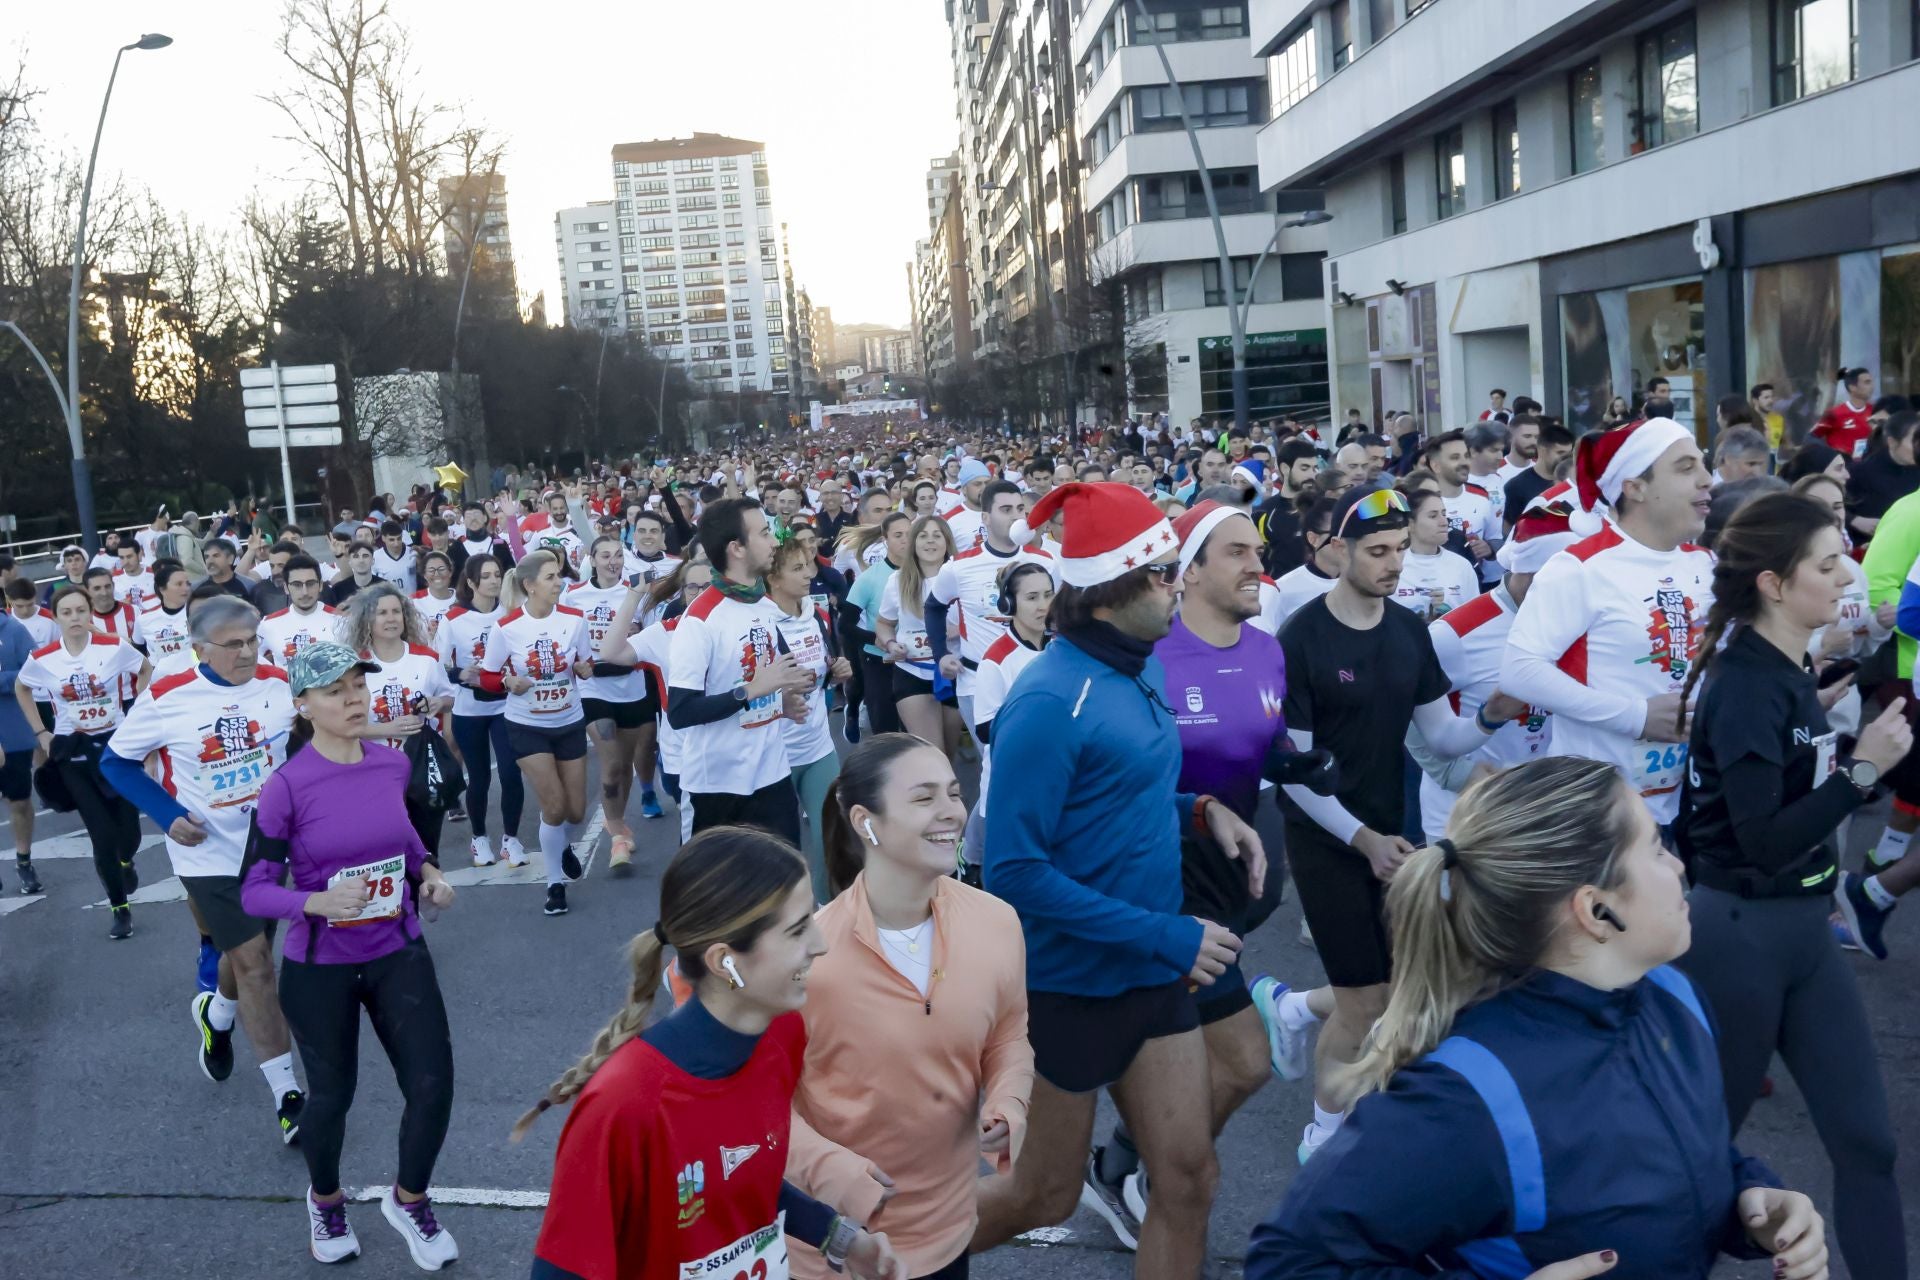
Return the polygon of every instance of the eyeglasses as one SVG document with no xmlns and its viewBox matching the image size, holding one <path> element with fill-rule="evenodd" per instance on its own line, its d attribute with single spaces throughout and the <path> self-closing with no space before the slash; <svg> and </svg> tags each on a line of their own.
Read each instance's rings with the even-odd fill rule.
<svg viewBox="0 0 1920 1280">
<path fill-rule="evenodd" d="M 1169 587 L 1174 585 L 1180 577 L 1181 569 L 1178 560 L 1159 563 L 1145 565 L 1142 572 L 1162 586 Z"/>
<path fill-rule="evenodd" d="M 1408 515 L 1410 510 L 1407 500 L 1401 493 L 1392 489 L 1374 489 L 1356 502 L 1347 510 L 1334 534 L 1336 538 L 1342 537 L 1347 523 L 1355 518 L 1365 521 L 1379 520 L 1393 510 Z"/>
<path fill-rule="evenodd" d="M 232 653 L 237 653 L 247 649 L 256 649 L 260 647 L 261 641 L 259 635 L 255 635 L 236 640 L 221 642 L 209 641 L 203 642 L 207 647 L 220 649 Z"/>
</svg>

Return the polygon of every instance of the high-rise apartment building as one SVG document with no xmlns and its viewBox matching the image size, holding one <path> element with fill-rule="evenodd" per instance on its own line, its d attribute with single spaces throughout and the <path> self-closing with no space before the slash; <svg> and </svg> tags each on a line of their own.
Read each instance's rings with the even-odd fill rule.
<svg viewBox="0 0 1920 1280">
<path fill-rule="evenodd" d="M 907 270 L 912 319 L 912 335 L 919 376 L 934 380 L 971 361 L 973 352 L 973 329 L 958 154 L 935 162 L 928 175 L 928 187 L 934 206 L 929 238 L 916 242 L 914 259 Z"/>
<path fill-rule="evenodd" d="M 960 177 L 960 161 L 957 153 L 932 160 L 926 173 L 925 186 L 929 227 L 935 226 L 940 218 L 946 198 Z"/>
<path fill-rule="evenodd" d="M 493 274 L 507 299 L 516 299 L 517 289 L 507 209 L 506 176 L 495 172 L 440 179 L 437 186 L 443 220 L 446 253 L 450 272 L 457 280 L 467 274 L 469 253 L 474 274 Z"/>
<path fill-rule="evenodd" d="M 563 320 L 569 327 L 601 329 L 619 327 L 622 323 L 620 261 L 616 252 L 615 209 L 613 200 L 601 200 L 555 213 L 555 242 L 561 282 Z"/>
<path fill-rule="evenodd" d="M 1834 401 L 1838 368 L 1866 367 L 1882 393 L 1920 395 L 1920 132 L 1901 125 L 1920 86 L 1920 33 L 1912 0 L 1709 0 L 1665 5 L 1577 0 L 1278 0 L 1253 5 L 1252 48 L 1266 56 L 1273 116 L 1258 137 L 1260 188 L 1324 187 L 1330 223 L 1329 293 L 1335 405 L 1379 422 L 1388 411 L 1413 411 L 1430 430 L 1471 421 L 1493 387 L 1534 396 L 1576 428 L 1598 423 L 1616 396 L 1637 406 L 1654 377 L 1667 380 L 1677 415 L 1708 440 L 1718 399 L 1770 383 L 1789 439 L 1796 438 Z"/>
</svg>

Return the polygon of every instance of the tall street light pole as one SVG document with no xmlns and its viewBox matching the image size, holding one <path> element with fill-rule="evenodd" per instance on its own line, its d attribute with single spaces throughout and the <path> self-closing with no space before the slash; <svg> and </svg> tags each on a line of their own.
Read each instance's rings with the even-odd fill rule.
<svg viewBox="0 0 1920 1280">
<path fill-rule="evenodd" d="M 1313 210 L 1289 221 L 1277 222 L 1272 236 L 1253 265 L 1244 299 L 1231 305 L 1238 315 L 1238 330 L 1242 336 L 1242 348 L 1236 355 L 1233 372 L 1235 404 L 1247 403 L 1250 411 L 1250 390 L 1244 350 L 1244 342 L 1258 279 L 1263 265 L 1278 248 L 1282 234 L 1287 229 L 1324 225 L 1333 220 L 1333 215 L 1323 210 Z"/>
<path fill-rule="evenodd" d="M 80 198 L 70 277 L 66 411 L 72 458 L 71 467 L 82 543 L 90 553 L 97 551 L 99 543 L 92 486 L 83 440 L 79 386 L 79 311 L 83 274 L 87 214 L 97 157 L 111 95 L 121 57 L 129 50 L 158 50 L 173 43 L 170 36 L 150 32 L 117 51 L 102 105 Z"/>
</svg>

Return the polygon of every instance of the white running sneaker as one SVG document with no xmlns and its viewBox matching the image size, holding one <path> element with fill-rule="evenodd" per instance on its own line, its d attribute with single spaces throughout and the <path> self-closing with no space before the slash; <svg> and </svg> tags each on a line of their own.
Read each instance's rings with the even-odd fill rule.
<svg viewBox="0 0 1920 1280">
<path fill-rule="evenodd" d="M 1270 1066 L 1275 1076 L 1284 1080 L 1297 1081 L 1306 1075 L 1309 1059 L 1307 1028 L 1291 1029 L 1282 1015 L 1280 1002 L 1290 991 L 1289 985 L 1269 976 L 1261 976 L 1252 984 L 1251 997 L 1269 1042 Z"/>
<path fill-rule="evenodd" d="M 501 856 L 510 867 L 518 868 L 526 866 L 529 859 L 526 851 L 517 838 L 509 835 L 503 837 L 501 844 Z"/>
<path fill-rule="evenodd" d="M 310 1252 L 316 1261 L 328 1264 L 339 1262 L 360 1254 L 360 1244 L 346 1216 L 346 1202 L 344 1198 L 330 1205 L 320 1205 L 315 1200 L 310 1186 L 306 1202 L 309 1224 Z"/>
<path fill-rule="evenodd" d="M 470 841 L 470 851 L 473 863 L 477 867 L 493 866 L 497 860 L 488 837 L 476 834 Z"/>
<path fill-rule="evenodd" d="M 458 1249 L 450 1233 L 438 1224 L 433 1212 L 430 1196 L 411 1203 L 400 1202 L 391 1186 L 382 1193 L 381 1210 L 386 1220 L 405 1240 L 414 1263 L 424 1270 L 436 1271 L 459 1256 Z"/>
</svg>

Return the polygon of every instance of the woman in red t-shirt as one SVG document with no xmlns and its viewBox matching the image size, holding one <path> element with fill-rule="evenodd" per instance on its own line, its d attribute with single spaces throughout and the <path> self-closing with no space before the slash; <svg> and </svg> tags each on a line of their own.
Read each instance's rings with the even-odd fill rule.
<svg viewBox="0 0 1920 1280">
<path fill-rule="evenodd" d="M 827 949 L 814 918 L 811 879 L 797 851 L 766 832 L 721 826 L 699 834 L 675 855 L 662 878 L 660 923 L 631 942 L 632 980 L 627 1000 L 583 1056 L 514 1127 L 516 1139 L 550 1106 L 575 1101 L 556 1152 L 554 1177 L 535 1253 L 532 1280 L 675 1280 L 689 1274 L 721 1280 L 788 1280 L 787 1235 L 819 1249 L 831 1266 L 867 1280 L 906 1280 L 886 1236 L 866 1231 L 784 1181 L 792 1100 L 804 1060 L 806 1033 L 800 1010 L 811 963 Z M 669 944 L 694 995 L 668 1017 L 646 1027 Z"/>
<path fill-rule="evenodd" d="M 1840 369 L 1838 377 L 1846 388 L 1847 399 L 1830 407 L 1812 429 L 1811 433 L 1850 460 L 1864 458 L 1873 429 L 1872 418 L 1873 376 L 1866 368 Z"/>
</svg>

